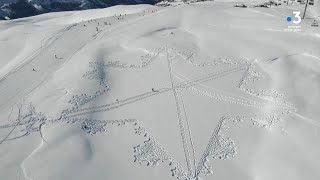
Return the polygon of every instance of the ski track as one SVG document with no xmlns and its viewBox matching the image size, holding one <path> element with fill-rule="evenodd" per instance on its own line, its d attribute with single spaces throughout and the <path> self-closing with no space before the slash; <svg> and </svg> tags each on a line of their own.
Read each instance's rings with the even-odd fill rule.
<svg viewBox="0 0 320 180">
<path fill-rule="evenodd" d="M 171 63 L 170 61 L 172 60 L 169 58 L 168 50 L 166 49 L 167 56 L 166 57 L 168 65 L 168 69 L 172 88 L 177 110 L 178 119 L 182 141 L 184 151 L 189 175 L 193 173 L 193 170 L 191 166 L 191 161 L 189 149 L 187 141 L 187 136 L 185 132 L 185 128 L 184 126 L 182 114 L 181 110 L 181 106 L 179 102 L 178 93 L 176 89 L 174 87 L 174 82 Z M 188 124 L 187 127 L 189 130 Z M 192 139 L 191 142 L 192 144 Z M 185 111 L 184 113 L 186 113 Z M 191 140 L 191 137 L 190 138 Z M 193 155 L 194 157 L 194 154 Z"/>
<path fill-rule="evenodd" d="M 51 36 L 48 40 L 43 43 L 45 43 L 44 45 L 41 43 L 42 46 L 35 51 L 29 56 L 22 61 L 21 64 L 18 64 L 11 70 L 0 79 L 0 83 L 6 79 L 7 77 L 16 72 L 20 69 L 27 65 L 38 56 L 52 44 L 54 43 L 62 37 L 66 31 L 70 30 L 71 28 L 75 26 L 76 25 L 71 25 L 59 31 L 55 34 Z"/>
<path fill-rule="evenodd" d="M 222 93 L 213 93 L 217 95 L 211 95 L 211 93 L 206 91 L 202 91 L 192 86 L 189 88 L 187 89 L 191 89 L 193 92 L 197 93 L 197 92 L 203 95 L 208 97 L 213 98 L 218 95 L 221 99 L 217 98 L 214 99 L 217 99 L 222 100 L 228 102 L 242 105 L 247 106 L 258 108 L 264 108 L 262 107 L 267 105 L 262 103 L 250 100 L 246 98 L 240 96 L 236 96 L 227 92 L 222 91 L 218 89 L 207 86 L 203 84 L 199 84 L 199 86 L 216 91 L 220 91 Z M 189 79 L 188 79 L 175 71 L 175 76 L 182 81 L 187 85 L 188 85 L 188 83 Z M 222 94 L 228 94 L 231 96 L 226 96 Z M 240 98 L 238 99 L 234 98 L 236 97 Z"/>
<path fill-rule="evenodd" d="M 30 174 L 28 174 L 27 169 L 25 165 L 25 162 L 29 159 L 31 159 L 33 155 L 37 153 L 42 147 L 44 143 L 44 142 L 42 139 L 41 142 L 39 146 L 29 155 L 23 160 L 20 166 L 22 170 L 24 177 L 25 180 L 32 180 L 34 179 L 30 177 Z"/>
<path fill-rule="evenodd" d="M 104 105 L 76 110 L 76 111 L 66 115 L 65 117 L 72 117 L 79 116 L 87 114 L 100 112 L 109 111 L 123 106 L 129 104 L 157 95 L 163 93 L 167 92 L 172 90 L 172 88 L 162 88 L 157 92 L 147 92 L 136 96 L 130 97 L 127 99 L 117 102 Z M 181 83 L 174 86 L 174 89 L 183 89 L 191 87 L 203 82 L 209 81 L 216 78 L 222 77 L 229 74 L 239 71 L 241 67 L 235 67 L 237 68 L 232 68 L 221 72 L 215 73 L 210 74 L 192 81 L 192 82 L 187 85 L 184 84 L 186 83 Z M 98 109 L 93 111 L 83 112 L 84 111 L 91 110 L 93 109 Z"/>
<path fill-rule="evenodd" d="M 83 43 L 77 43 L 76 45 L 72 45 L 69 47 L 73 47 L 75 51 L 73 52 L 69 49 L 57 49 L 52 51 L 57 52 L 65 52 L 63 51 L 71 52 L 71 54 L 67 53 L 63 55 L 63 53 L 58 55 L 64 57 L 64 62 L 60 62 L 60 66 L 55 67 L 58 69 L 61 65 L 69 60 L 91 41 L 93 41 L 99 37 L 108 33 L 109 33 L 105 40 L 110 40 L 112 43 L 114 40 L 123 36 L 123 31 L 128 31 L 132 25 L 133 27 L 137 21 L 142 21 L 146 19 L 146 17 L 141 17 L 137 16 L 137 17 L 130 21 L 126 21 L 125 23 L 120 23 L 105 30 L 92 33 L 86 33 L 88 37 L 82 37 Z M 10 73 L 1 81 L 0 86 L 5 82 L 10 83 L 15 81 L 8 79 L 14 75 L 21 77 L 25 77 L 23 74 L 31 70 L 34 67 L 28 67 L 29 64 L 37 59 L 43 59 L 47 57 L 42 58 L 38 57 L 43 54 L 47 54 L 43 52 L 49 51 L 48 49 L 58 43 L 56 43 L 59 39 L 63 39 L 63 35 L 71 30 L 73 26 L 80 26 L 83 28 L 78 28 L 77 30 L 88 30 L 89 27 L 85 26 L 85 28 L 81 26 L 88 22 L 84 22 L 66 27 L 61 36 L 53 41 L 54 43 L 50 43 L 50 46 L 40 51 L 40 52 L 37 56 L 26 62 L 22 65 L 18 67 L 19 71 L 15 71 L 15 73 Z M 2 101 L 7 103 L 14 99 L 18 99 L 18 97 L 25 96 L 41 85 L 44 81 L 50 77 L 50 73 L 55 70 L 51 66 L 50 68 L 51 71 L 43 69 L 41 69 L 42 74 L 40 75 L 38 74 L 32 78 L 31 77 L 33 83 L 27 83 L 30 87 L 26 89 L 30 90 L 25 93 L 21 94 L 21 91 L 16 92 L 14 97 L 6 97 L 7 99 Z M 122 31 L 111 31 L 122 27 Z M 80 39 L 75 37 L 74 33 L 69 37 L 74 37 L 73 39 Z M 20 89 L 24 89 L 27 87 L 19 88 L 15 88 L 16 90 Z M 52 62 L 57 62 L 54 58 Z M 14 83 L 17 84 L 24 84 L 22 83 Z M 7 83 L 6 86 L 10 86 Z M 74 41 L 69 41 L 72 43 Z M 0 105 L 0 107 L 4 105 Z M 35 83 L 36 85 L 32 84 Z M 154 15 L 155 14 L 149 14 Z M 24 69 L 24 71 L 21 70 Z M 17 75 L 22 74 L 23 75 Z"/>
<path fill-rule="evenodd" d="M 314 125 L 320 127 L 320 122 L 317 121 L 306 117 L 296 112 L 292 114 L 298 117 L 304 121 L 305 121 Z"/>
<path fill-rule="evenodd" d="M 100 112 L 107 111 L 124 106 L 125 105 L 133 103 L 153 96 L 167 92 L 172 90 L 172 88 L 161 88 L 156 92 L 148 92 L 120 100 L 117 102 L 107 104 L 88 108 L 78 109 L 66 114 L 65 116 L 67 117 L 71 117 L 78 116 L 90 113 L 95 113 Z M 237 66 L 239 67 L 235 67 L 218 72 L 207 74 L 199 78 L 192 80 L 186 85 L 184 82 L 176 84 L 173 89 L 183 89 L 188 88 L 194 86 L 203 82 L 209 81 L 213 79 L 221 77 L 240 70 L 244 67 L 240 66 Z"/>
<path fill-rule="evenodd" d="M 33 62 L 36 58 L 38 61 L 46 57 L 41 58 L 41 56 L 46 56 L 47 52 L 51 46 L 49 46 L 44 50 L 42 50 L 40 54 L 18 67 L 19 72 L 16 70 L 10 73 L 2 80 L 0 85 L 4 85 L 3 84 L 5 81 L 7 86 L 11 87 L 10 82 L 14 82 L 16 84 L 13 86 L 19 86 L 19 84 L 23 85 L 28 84 L 29 87 L 17 87 L 15 91 L 17 91 L 15 96 L 13 97 L 7 97 L 5 101 L 10 102 L 10 100 L 15 99 L 19 97 L 24 96 L 28 94 L 38 87 L 45 81 L 49 78 L 50 78 L 50 73 L 55 70 L 50 69 L 52 70 L 51 71 L 44 69 L 40 69 L 40 76 L 37 71 L 35 74 L 30 73 L 30 70 L 34 67 L 29 67 L 31 62 Z M 58 69 L 62 64 L 66 62 L 71 58 L 87 44 L 85 43 L 81 44 L 81 43 L 76 47 L 74 47 L 74 50 L 70 50 L 67 52 L 72 52 L 70 55 L 64 54 L 65 60 L 58 63 L 55 59 L 51 58 L 51 63 L 57 63 L 54 68 Z M 27 73 L 33 75 L 33 78 L 27 79 L 24 80 L 24 83 L 17 83 L 15 77 L 17 76 L 22 77 L 26 77 L 25 74 Z M 29 89 L 23 93 L 20 89 Z M 59 39 L 61 39 L 62 35 L 61 37 L 55 40 L 54 42 L 55 42 Z M 27 84 L 26 81 L 31 81 Z M 43 67 L 46 68 L 50 68 L 48 67 Z M 51 54 L 50 52 L 47 54 Z"/>
<path fill-rule="evenodd" d="M 207 162 L 211 152 L 212 152 L 214 148 L 218 148 L 215 146 L 221 146 L 219 145 L 214 145 L 217 141 L 218 143 L 218 133 L 221 132 L 221 125 L 224 121 L 225 118 L 221 118 L 221 119 L 218 123 L 216 129 L 212 135 L 209 141 L 209 143 L 203 155 L 200 160 L 198 165 L 196 169 L 195 167 L 195 173 L 194 177 L 196 178 L 196 177 L 200 176 L 201 173 L 205 173 L 202 171 L 206 171 L 206 173 L 212 172 L 211 171 L 210 166 L 209 168 L 206 164 L 206 162 Z M 251 63 L 247 65 L 247 67 L 244 72 L 243 76 L 241 77 L 238 87 L 239 89 L 241 85 L 242 85 L 248 73 L 251 66 L 252 62 Z M 183 76 L 174 70 L 172 71 L 175 73 L 175 77 L 179 79 L 184 82 L 187 86 L 188 85 L 187 78 Z M 256 106 L 252 106 L 252 107 L 259 108 L 264 109 L 262 108 L 266 105 L 262 104 L 261 105 L 260 107 Z M 252 118 L 251 119 L 260 115 L 252 115 L 248 117 Z M 246 105 L 241 102 L 240 103 L 236 101 L 232 103 L 237 103 L 242 105 Z M 194 90 L 199 90 L 192 86 L 191 85 L 191 89 Z M 259 104 L 257 102 L 251 101 L 252 102 L 255 104 Z M 224 100 L 228 102 L 228 100 L 224 99 Z M 201 93 L 203 94 L 207 93 L 206 91 L 205 93 Z M 199 84 L 200 86 L 203 84 Z M 240 117 L 243 118 L 245 117 Z"/>
<path fill-rule="evenodd" d="M 189 136 L 189 139 L 192 151 L 193 165 L 194 170 L 195 171 L 197 171 L 196 170 L 196 159 L 195 154 L 196 154 L 193 141 L 192 139 L 192 135 L 191 130 L 188 119 L 187 112 L 185 106 L 185 102 L 184 104 L 182 93 L 180 92 L 179 94 L 180 96 L 182 107 L 184 113 L 185 119 L 186 124 Z M 194 174 L 189 173 L 189 176 L 195 176 L 195 174 L 196 173 L 194 172 L 194 173 Z"/>
</svg>

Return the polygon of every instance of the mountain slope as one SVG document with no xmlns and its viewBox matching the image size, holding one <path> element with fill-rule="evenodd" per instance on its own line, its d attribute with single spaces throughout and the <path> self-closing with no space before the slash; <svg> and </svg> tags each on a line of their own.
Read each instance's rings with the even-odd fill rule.
<svg viewBox="0 0 320 180">
<path fill-rule="evenodd" d="M 30 180 L 86 180 L 90 179 L 131 180 L 174 180 L 178 178 L 186 180 L 235 180 L 319 180 L 320 155 L 319 132 L 320 125 L 318 108 L 320 104 L 320 35 L 319 27 L 312 27 L 313 19 L 305 19 L 300 24 L 301 32 L 289 32 L 285 30 L 291 25 L 285 18 L 292 13 L 292 8 L 285 6 L 270 8 L 235 8 L 234 3 L 214 1 L 165 7 L 148 5 L 120 6 L 91 10 L 51 13 L 20 19 L 0 22 L 0 179 L 9 180 L 25 179 Z"/>
<path fill-rule="evenodd" d="M 8 18 L 13 19 L 41 14 L 51 12 L 65 11 L 80 10 L 88 9 L 103 8 L 116 5 L 149 4 L 154 4 L 158 2 L 158 0 L 43 0 L 0 0 L 0 19 Z"/>
</svg>

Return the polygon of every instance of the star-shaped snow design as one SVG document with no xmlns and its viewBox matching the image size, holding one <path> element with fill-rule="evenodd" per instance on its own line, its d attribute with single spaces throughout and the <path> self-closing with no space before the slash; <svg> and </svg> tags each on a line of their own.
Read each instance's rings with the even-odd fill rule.
<svg viewBox="0 0 320 180">
<path fill-rule="evenodd" d="M 289 113 L 295 109 L 287 102 L 280 101 L 281 94 L 274 91 L 263 90 L 258 92 L 248 87 L 249 83 L 263 78 L 263 75 L 255 71 L 254 61 L 236 62 L 226 59 L 221 58 L 201 63 L 194 61 L 199 57 L 195 54 L 167 47 L 165 48 L 159 48 L 157 52 L 143 57 L 142 59 L 141 66 L 124 64 L 120 62 L 109 62 L 98 66 L 103 68 L 142 69 L 149 66 L 156 60 L 162 59 L 162 65 L 166 65 L 168 83 L 169 87 L 158 88 L 151 91 L 118 100 L 112 103 L 80 109 L 81 105 L 63 112 L 62 116 L 56 119 L 50 119 L 50 122 L 57 122 L 63 120 L 70 122 L 82 122 L 82 128 L 86 133 L 94 134 L 107 131 L 108 126 L 116 124 L 120 125 L 124 125 L 128 123 L 133 123 L 136 134 L 145 136 L 146 139 L 144 143 L 134 147 L 134 153 L 135 161 L 140 163 L 155 166 L 162 162 L 168 163 L 171 167 L 172 175 L 178 178 L 189 179 L 199 179 L 203 175 L 207 175 L 213 173 L 213 168 L 208 164 L 209 158 L 225 159 L 232 158 L 236 153 L 236 147 L 234 141 L 224 135 L 224 131 L 228 130 L 228 123 L 233 122 L 241 122 L 247 120 L 258 126 L 269 127 L 279 120 L 279 117 L 283 114 Z M 190 97 L 203 97 L 211 102 L 223 102 L 248 109 L 255 109 L 261 110 L 268 106 L 271 110 L 267 113 L 254 113 L 249 115 L 229 116 L 221 116 L 208 125 L 211 132 L 207 132 L 207 136 L 201 138 L 206 139 L 207 145 L 201 146 L 206 148 L 196 147 L 195 135 L 191 132 L 199 131 L 199 127 L 194 127 L 196 121 L 202 121 L 202 119 L 192 119 L 190 115 L 195 108 L 186 108 Z M 143 120 L 137 120 L 139 116 L 137 111 L 147 111 L 157 107 L 151 107 L 158 102 L 160 97 L 169 99 L 157 108 L 167 106 L 162 110 L 153 112 L 152 116 L 157 115 L 161 116 L 162 113 L 169 109 L 172 111 L 166 113 L 170 120 L 166 121 L 170 127 L 163 126 L 157 129 L 162 129 L 167 128 L 167 132 L 155 132 L 162 121 L 152 121 L 153 127 L 149 127 L 150 123 Z M 242 92 L 243 95 L 235 94 L 208 86 L 206 82 L 213 82 L 218 79 L 234 75 L 236 73 L 243 73 L 242 77 L 238 78 L 240 82 L 232 87 Z M 189 68 L 216 67 L 223 66 L 222 70 L 216 70 L 211 73 L 206 73 L 190 79 L 175 68 L 174 64 L 188 62 Z M 122 115 L 132 119 L 113 120 L 109 121 L 105 120 L 84 119 L 85 115 L 103 112 L 121 111 L 121 107 L 129 106 L 126 111 L 122 111 Z M 90 79 L 97 79 L 103 88 L 107 88 L 104 92 L 110 89 L 100 77 L 101 69 L 99 71 L 95 70 L 85 74 L 84 77 L 90 76 Z M 193 105 L 202 102 L 195 100 L 192 102 L 193 106 L 201 107 L 203 105 Z M 13 127 L 24 124 L 20 122 L 8 126 Z M 141 105 L 142 100 L 149 100 L 147 104 Z M 139 108 L 130 106 L 140 102 Z M 95 98 L 102 95 L 96 93 Z M 248 95 L 254 97 L 248 100 Z M 183 157 L 177 157 L 183 153 Z M 171 139 L 164 138 L 173 136 Z M 131 117 L 132 114 L 138 117 Z M 174 147 L 173 144 L 181 147 Z M 140 114 L 140 119 L 144 116 Z M 151 133 L 146 129 L 151 129 Z M 178 138 L 178 142 L 174 143 Z M 177 152 L 173 151 L 177 148 Z"/>
<path fill-rule="evenodd" d="M 172 166 L 172 175 L 178 178 L 191 179 L 199 179 L 201 175 L 207 175 L 213 172 L 212 167 L 207 163 L 210 158 L 225 159 L 233 157 L 236 153 L 236 147 L 233 140 L 224 136 L 223 132 L 227 130 L 227 123 L 232 122 L 240 122 L 247 120 L 258 126 L 265 127 L 269 127 L 279 120 L 279 116 L 294 111 L 293 106 L 286 102 L 280 101 L 279 94 L 275 91 L 269 91 L 265 90 L 258 92 L 248 87 L 249 83 L 263 78 L 262 74 L 255 71 L 254 61 L 247 61 L 239 63 L 232 62 L 231 60 L 221 58 L 213 61 L 197 64 L 194 61 L 196 55 L 179 51 L 173 48 L 160 48 L 154 57 L 143 66 L 138 68 L 143 68 L 150 65 L 160 54 L 166 60 L 169 77 L 170 87 L 159 88 L 155 90 L 117 101 L 117 102 L 90 108 L 78 109 L 67 115 L 63 118 L 72 118 L 82 116 L 87 114 L 117 110 L 121 107 L 140 102 L 140 101 L 165 94 L 174 101 L 166 102 L 174 105 L 169 107 L 175 107 L 177 122 L 171 120 L 173 124 L 177 125 L 180 136 L 181 143 L 184 156 L 184 163 L 180 162 L 182 158 L 176 160 L 176 156 L 169 153 L 173 151 L 172 146 L 167 152 L 168 145 L 164 142 L 159 134 L 153 136 L 145 128 L 142 121 L 137 121 L 135 126 L 136 134 L 144 135 L 148 138 L 143 144 L 135 147 L 134 152 L 135 161 L 152 166 L 156 166 L 160 162 L 166 162 Z M 274 108 L 268 113 L 254 113 L 249 115 L 229 116 L 222 116 L 218 122 L 210 129 L 214 129 L 211 135 L 208 139 L 209 141 L 205 149 L 197 149 L 191 133 L 194 130 L 189 121 L 196 121 L 188 118 L 185 101 L 185 95 L 191 96 L 190 93 L 203 96 L 210 99 L 226 102 L 242 107 L 261 110 L 268 106 Z M 234 95 L 230 93 L 212 89 L 208 90 L 205 83 L 239 72 L 243 74 L 238 83 L 233 87 L 243 92 L 244 96 Z M 180 59 L 186 61 L 194 67 L 203 67 L 224 65 L 225 67 L 221 70 L 200 76 L 193 79 L 189 79 L 179 73 L 172 65 Z M 122 64 L 118 62 L 122 66 L 116 66 L 113 68 L 137 68 L 131 65 Z M 196 159 L 195 151 L 202 152 L 198 162 Z M 248 100 L 247 95 L 254 97 Z M 146 111 L 143 107 L 140 111 Z M 156 124 L 160 122 L 152 121 Z M 164 148 L 161 144 L 166 144 Z M 115 63 L 109 62 L 109 65 Z M 196 104 L 197 100 L 192 102 Z M 134 107 L 135 113 L 137 109 Z"/>
</svg>

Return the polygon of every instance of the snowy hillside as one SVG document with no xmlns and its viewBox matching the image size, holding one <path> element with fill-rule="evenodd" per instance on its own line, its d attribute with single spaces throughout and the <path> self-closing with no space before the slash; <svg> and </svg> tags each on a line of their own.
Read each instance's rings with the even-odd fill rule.
<svg viewBox="0 0 320 180">
<path fill-rule="evenodd" d="M 7 18 L 13 19 L 32 16 L 45 13 L 52 12 L 66 11 L 79 10 L 89 9 L 102 8 L 108 7 L 116 5 L 133 4 L 154 4 L 158 2 L 158 0 L 0 0 L 0 19 L 9 19 Z"/>
<path fill-rule="evenodd" d="M 303 11 L 304 5 L 278 6 L 270 8 L 249 7 L 245 8 L 233 7 L 240 2 L 222 0 L 212 2 L 192 3 L 165 7 L 148 5 L 116 6 L 104 9 L 49 13 L 32 17 L 0 22 L 0 179 L 7 180 L 106 180 L 173 180 L 177 179 L 192 180 L 303 180 L 318 180 L 320 163 L 320 110 L 320 27 L 315 25 L 320 19 L 315 14 L 317 6 L 310 8 L 305 19 L 297 25 L 287 21 L 288 16 L 294 18 L 293 11 Z"/>
</svg>

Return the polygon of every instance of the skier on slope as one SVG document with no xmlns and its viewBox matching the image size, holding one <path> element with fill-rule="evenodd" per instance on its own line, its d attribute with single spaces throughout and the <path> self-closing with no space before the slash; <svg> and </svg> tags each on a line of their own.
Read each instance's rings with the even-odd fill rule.
<svg viewBox="0 0 320 180">
<path fill-rule="evenodd" d="M 55 57 L 57 59 L 62 59 L 64 58 L 59 58 L 56 54 Z"/>
<path fill-rule="evenodd" d="M 152 92 L 158 92 L 160 91 L 153 89 L 155 88 L 152 88 Z"/>
</svg>

